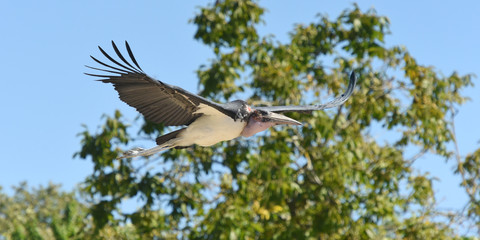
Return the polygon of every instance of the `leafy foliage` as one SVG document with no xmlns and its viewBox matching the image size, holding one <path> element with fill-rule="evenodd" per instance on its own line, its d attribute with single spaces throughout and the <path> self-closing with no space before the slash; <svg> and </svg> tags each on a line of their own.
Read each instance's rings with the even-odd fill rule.
<svg viewBox="0 0 480 240">
<path fill-rule="evenodd" d="M 26 183 L 23 183 L 19 186 L 14 188 L 15 192 L 12 197 L 0 192 L 0 239 L 14 239 L 19 240 L 26 239 L 55 239 L 59 240 L 70 239 L 131 239 L 138 238 L 133 226 L 129 225 L 108 227 L 105 227 L 99 231 L 95 231 L 92 218 L 88 216 L 88 205 L 77 200 L 78 196 L 73 193 L 66 193 L 61 191 L 58 185 L 49 184 L 47 187 L 43 187 L 30 189 Z"/>
<path fill-rule="evenodd" d="M 235 95 L 247 96 L 251 104 L 259 105 L 278 104 L 315 104 L 324 96 L 337 95 L 344 89 L 349 72 L 355 71 L 360 80 L 352 99 L 336 110 L 315 112 L 311 115 L 290 114 L 306 124 L 300 128 L 286 127 L 271 129 L 267 134 L 221 143 L 209 148 L 194 147 L 164 152 L 161 156 L 142 160 L 114 159 L 132 138 L 128 133 L 129 127 L 117 111 L 114 117 L 106 117 L 106 122 L 98 133 L 90 133 L 87 128 L 82 134 L 82 148 L 76 156 L 92 159 L 96 169 L 85 183 L 84 190 L 94 202 L 90 212 L 97 230 L 130 222 L 137 233 L 149 238 L 234 239 L 284 239 L 363 238 L 445 239 L 459 237 L 453 227 L 438 218 L 446 214 L 452 223 L 462 216 L 436 210 L 431 178 L 412 169 L 412 162 L 428 152 L 442 157 L 446 160 L 457 159 L 458 171 L 464 178 L 464 186 L 471 198 L 468 208 L 470 217 L 478 221 L 480 215 L 478 182 L 479 150 L 462 160 L 457 150 L 448 148 L 456 141 L 452 130 L 454 108 L 467 100 L 460 94 L 462 89 L 473 85 L 470 75 L 462 76 L 456 73 L 444 77 L 432 67 L 420 65 L 406 48 L 400 46 L 386 47 L 385 37 L 389 32 L 389 20 L 372 9 L 364 12 L 355 5 L 332 20 L 321 14 L 315 23 L 297 25 L 290 35 L 290 42 L 282 44 L 269 37 L 261 37 L 256 30 L 265 10 L 254 1 L 242 0 L 222 0 L 200 9 L 192 21 L 197 27 L 195 38 L 212 47 L 216 57 L 208 66 L 202 66 L 198 71 L 202 96 L 229 101 Z M 142 121 L 139 135 L 154 138 L 165 130 L 162 125 Z M 126 199 L 136 199 L 144 205 L 131 213 L 123 213 L 120 205 Z M 374 131 L 382 132 L 380 137 L 371 136 Z"/>
</svg>

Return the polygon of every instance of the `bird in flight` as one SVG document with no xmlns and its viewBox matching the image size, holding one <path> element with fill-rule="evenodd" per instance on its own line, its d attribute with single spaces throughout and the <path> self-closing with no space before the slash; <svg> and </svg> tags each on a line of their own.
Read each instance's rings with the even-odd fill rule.
<svg viewBox="0 0 480 240">
<path fill-rule="evenodd" d="M 99 81 L 112 84 L 118 93 L 121 100 L 133 107 L 147 119 L 155 123 L 161 123 L 165 126 L 187 126 L 180 129 L 158 137 L 156 141 L 157 146 L 149 149 L 137 148 L 127 151 L 118 158 L 131 158 L 141 156 L 148 156 L 158 152 L 172 148 L 183 148 L 195 144 L 201 146 L 210 146 L 222 141 L 230 140 L 241 136 L 248 137 L 276 125 L 302 125 L 298 121 L 280 114 L 286 112 L 296 112 L 309 113 L 313 111 L 336 107 L 342 105 L 352 94 L 357 80 L 354 72 L 351 73 L 349 84 L 345 93 L 329 102 L 324 104 L 301 106 L 265 106 L 257 107 L 251 106 L 242 100 L 237 100 L 226 103 L 217 103 L 187 91 L 179 87 L 167 84 L 149 76 L 140 68 L 127 41 L 125 45 L 130 61 L 125 58 L 112 40 L 112 45 L 118 59 L 114 59 L 99 46 L 100 51 L 111 63 L 107 64 L 92 56 L 93 60 L 106 68 L 86 67 L 102 72 L 98 74 L 84 73 L 91 76 L 100 77 Z"/>
</svg>

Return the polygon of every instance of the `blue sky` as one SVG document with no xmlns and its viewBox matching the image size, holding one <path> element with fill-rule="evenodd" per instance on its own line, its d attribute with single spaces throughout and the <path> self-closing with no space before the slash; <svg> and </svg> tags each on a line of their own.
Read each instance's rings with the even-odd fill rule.
<svg viewBox="0 0 480 240">
<path fill-rule="evenodd" d="M 97 82 L 82 73 L 86 71 L 85 64 L 93 64 L 88 55 L 99 56 L 97 45 L 110 49 L 110 40 L 121 42 L 128 40 L 144 70 L 150 75 L 193 92 L 197 92 L 197 80 L 195 70 L 213 56 L 210 49 L 193 39 L 195 27 L 187 21 L 193 17 L 198 5 L 204 5 L 209 1 L 149 1 L 145 3 L 120 1 L 1 1 L 0 6 L 0 67 L 2 72 L 0 94 L 1 113 L 0 122 L 0 185 L 11 194 L 10 186 L 26 181 L 33 186 L 44 185 L 50 182 L 63 184 L 64 189 L 71 190 L 92 171 L 92 163 L 72 158 L 73 153 L 80 149 L 80 138 L 75 135 L 83 130 L 82 123 L 94 130 L 100 123 L 102 113 L 112 114 L 115 109 L 120 109 L 128 119 L 134 119 L 138 114 L 118 99 L 116 93 L 111 86 Z M 473 73 L 480 77 L 480 48 L 478 44 L 480 37 L 480 1 L 429 1 L 357 1 L 360 8 L 365 10 L 373 6 L 379 15 L 387 15 L 391 22 L 391 34 L 386 38 L 387 46 L 405 45 L 420 64 L 435 66 L 437 70 L 447 75 L 457 70 L 460 74 Z M 261 34 L 274 34 L 278 40 L 286 41 L 295 23 L 309 23 L 316 20 L 316 13 L 324 13 L 333 18 L 346 8 L 352 8 L 352 1 L 270 1 L 259 2 L 268 9 L 264 17 L 266 24 L 260 27 Z M 421 172 L 427 172 L 439 178 L 434 187 L 441 206 L 447 208 L 460 207 L 466 200 L 463 190 L 458 187 L 461 178 L 451 175 L 453 162 L 446 163 L 439 158 L 423 157 L 415 163 Z M 480 97 L 478 85 L 463 92 L 473 100 L 461 107 L 456 119 L 457 132 L 461 154 L 465 155 L 479 146 L 480 130 L 478 126 Z"/>
</svg>

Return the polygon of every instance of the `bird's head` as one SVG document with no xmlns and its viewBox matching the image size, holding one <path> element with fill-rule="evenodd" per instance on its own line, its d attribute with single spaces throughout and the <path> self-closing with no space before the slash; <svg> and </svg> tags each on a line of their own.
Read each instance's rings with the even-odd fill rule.
<svg viewBox="0 0 480 240">
<path fill-rule="evenodd" d="M 249 137 L 257 133 L 265 130 L 270 127 L 283 124 L 290 125 L 301 125 L 301 123 L 293 119 L 277 113 L 261 110 L 254 109 L 250 114 L 247 125 L 242 132 L 241 135 L 245 137 Z"/>
<path fill-rule="evenodd" d="M 235 100 L 224 105 L 225 107 L 226 108 L 232 110 L 236 112 L 235 119 L 235 121 L 243 121 L 247 122 L 249 118 L 253 111 L 253 110 L 245 101 L 241 100 Z"/>
</svg>

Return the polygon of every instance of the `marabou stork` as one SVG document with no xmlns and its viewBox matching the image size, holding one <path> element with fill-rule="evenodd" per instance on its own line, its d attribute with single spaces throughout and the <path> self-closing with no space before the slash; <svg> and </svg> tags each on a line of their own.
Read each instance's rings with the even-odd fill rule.
<svg viewBox="0 0 480 240">
<path fill-rule="evenodd" d="M 195 144 L 202 146 L 210 146 L 222 141 L 230 140 L 240 136 L 249 137 L 270 127 L 281 124 L 294 125 L 301 125 L 300 122 L 280 114 L 286 112 L 298 112 L 309 113 L 313 111 L 340 106 L 352 95 L 356 82 L 355 72 L 351 73 L 348 87 L 345 93 L 326 104 L 303 106 L 267 106 L 257 107 L 249 106 L 244 100 L 237 100 L 223 104 L 214 102 L 178 87 L 167 84 L 148 76 L 141 68 L 137 62 L 128 43 L 124 42 L 131 61 L 127 61 L 112 40 L 113 48 L 120 61 L 116 60 L 109 55 L 99 46 L 101 53 L 112 62 L 113 66 L 100 61 L 91 55 L 93 60 L 107 68 L 103 69 L 87 66 L 92 69 L 106 72 L 106 74 L 85 74 L 96 77 L 100 77 L 99 81 L 106 83 L 112 83 L 119 95 L 120 99 L 140 112 L 147 119 L 155 123 L 161 123 L 166 126 L 186 126 L 186 127 L 161 136 L 156 139 L 157 146 L 149 149 L 136 148 L 126 152 L 119 158 L 128 158 L 142 156 L 148 156 L 158 152 L 172 148 L 183 148 Z"/>
</svg>

